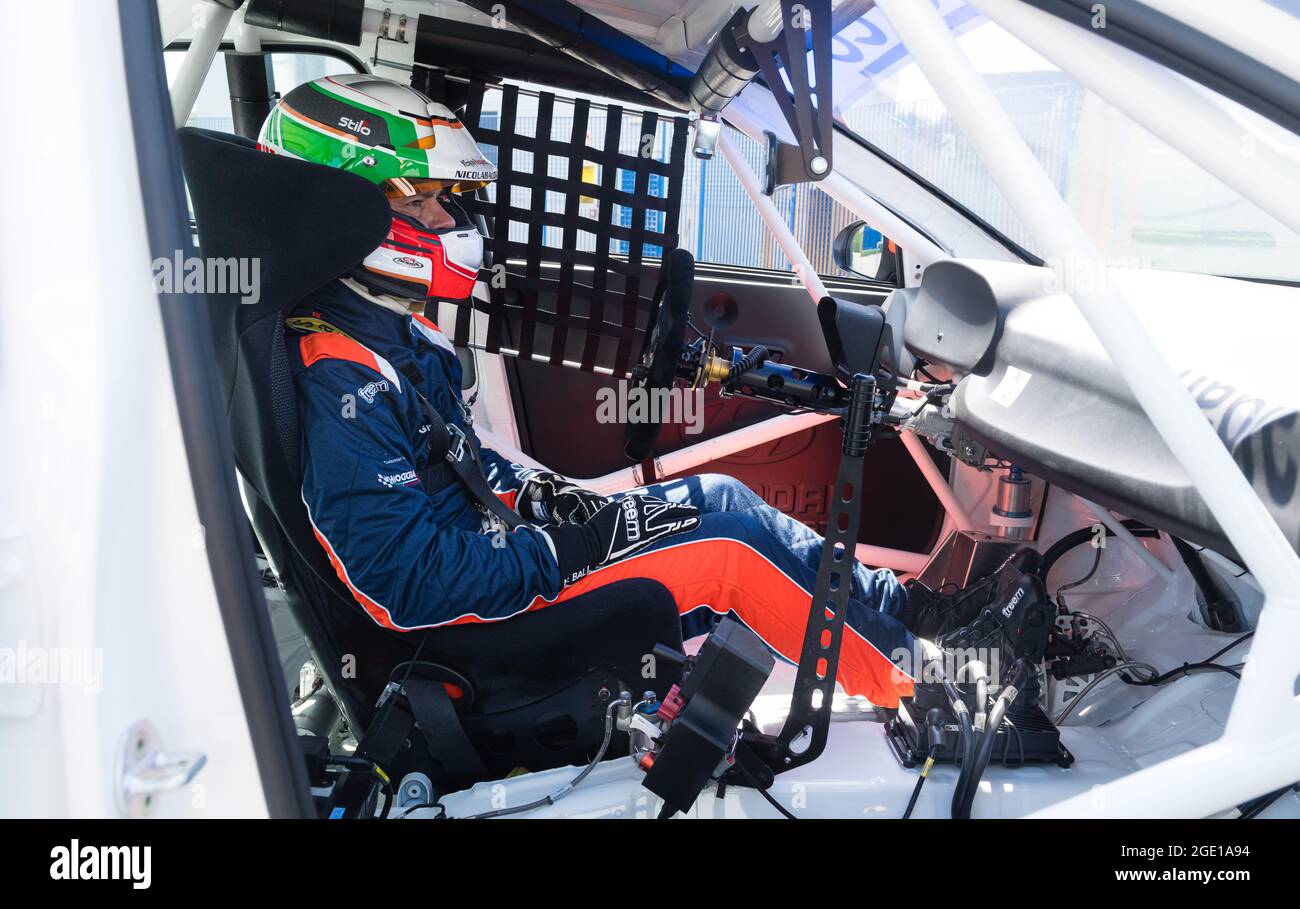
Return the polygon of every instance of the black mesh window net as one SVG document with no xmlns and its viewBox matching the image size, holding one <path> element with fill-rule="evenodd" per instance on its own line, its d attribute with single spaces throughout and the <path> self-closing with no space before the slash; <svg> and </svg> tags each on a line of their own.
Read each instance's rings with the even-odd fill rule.
<svg viewBox="0 0 1300 909">
<path fill-rule="evenodd" d="M 516 84 L 489 85 L 471 82 L 462 118 L 486 156 L 498 164 L 498 182 L 463 201 L 472 215 L 482 215 L 487 229 L 488 264 L 481 276 L 488 289 L 489 300 L 475 299 L 475 309 L 488 313 L 484 349 L 592 371 L 598 368 L 624 376 L 638 354 L 651 309 L 656 267 L 664 252 L 676 247 L 688 125 L 684 117 L 523 89 Z M 445 97 L 441 73 L 417 65 L 412 84 L 434 98 Z M 459 306 L 453 336 L 459 346 L 470 342 L 471 307 Z"/>
</svg>

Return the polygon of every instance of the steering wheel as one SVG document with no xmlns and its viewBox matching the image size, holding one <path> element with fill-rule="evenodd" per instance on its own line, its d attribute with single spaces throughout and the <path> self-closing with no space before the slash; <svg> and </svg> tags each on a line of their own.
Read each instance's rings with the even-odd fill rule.
<svg viewBox="0 0 1300 909">
<path fill-rule="evenodd" d="M 657 391 L 669 389 L 675 379 L 684 344 L 694 277 L 694 260 L 690 252 L 674 248 L 662 261 L 655 297 L 656 302 L 643 343 L 640 360 L 632 372 L 631 387 L 644 389 L 653 397 Z M 634 462 L 642 462 L 651 452 L 661 426 L 659 407 L 649 407 L 646 411 L 656 418 L 625 425 L 625 455 Z"/>
</svg>

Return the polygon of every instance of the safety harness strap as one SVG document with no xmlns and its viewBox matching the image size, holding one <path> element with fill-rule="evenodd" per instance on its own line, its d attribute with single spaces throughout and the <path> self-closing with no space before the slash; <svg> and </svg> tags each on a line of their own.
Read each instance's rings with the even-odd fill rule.
<svg viewBox="0 0 1300 909">
<path fill-rule="evenodd" d="M 490 778 L 481 759 L 468 738 L 450 698 L 441 682 L 411 679 L 404 684 L 407 700 L 416 723 L 427 744 L 430 755 L 440 763 L 453 780 L 465 782 Z"/>
<path fill-rule="evenodd" d="M 491 490 L 484 472 L 478 451 L 473 441 L 460 427 L 447 423 L 419 389 L 422 377 L 412 363 L 397 367 L 408 382 L 420 405 L 423 417 L 429 425 L 428 442 L 434 465 L 419 475 L 427 491 L 433 491 L 432 483 L 442 479 L 440 468 L 448 468 L 471 496 L 486 510 L 512 530 L 527 523 Z M 290 319 L 285 324 L 304 333 L 304 362 L 309 366 L 320 358 L 335 357 L 361 363 L 395 381 L 397 377 L 391 364 L 322 319 Z"/>
<path fill-rule="evenodd" d="M 420 404 L 423 415 L 430 427 L 429 434 L 430 451 L 436 457 L 441 453 L 457 478 L 469 494 L 482 506 L 512 530 L 526 523 L 522 517 L 507 507 L 491 488 L 484 473 L 477 449 L 472 440 L 457 426 L 447 423 L 417 387 L 422 377 L 413 365 L 408 363 L 399 368 L 408 381 Z"/>
<path fill-rule="evenodd" d="M 409 678 L 401 683 L 391 683 L 380 702 L 381 711 L 362 737 L 356 752 L 357 756 L 386 768 L 391 768 L 414 729 L 418 729 L 426 743 L 430 756 L 440 763 L 450 778 L 458 782 L 470 782 L 490 778 L 481 759 L 471 743 L 461 723 L 453 703 L 442 681 Z M 394 700 L 385 705 L 388 697 Z"/>
</svg>

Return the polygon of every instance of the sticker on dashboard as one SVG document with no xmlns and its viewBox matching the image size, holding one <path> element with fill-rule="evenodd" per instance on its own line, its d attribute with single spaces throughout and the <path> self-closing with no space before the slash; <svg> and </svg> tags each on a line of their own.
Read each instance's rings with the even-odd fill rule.
<svg viewBox="0 0 1300 909">
<path fill-rule="evenodd" d="M 1009 365 L 1003 378 L 991 394 L 991 399 L 1005 407 L 1009 407 L 1015 402 L 1029 382 L 1032 377 L 1031 373 Z"/>
</svg>

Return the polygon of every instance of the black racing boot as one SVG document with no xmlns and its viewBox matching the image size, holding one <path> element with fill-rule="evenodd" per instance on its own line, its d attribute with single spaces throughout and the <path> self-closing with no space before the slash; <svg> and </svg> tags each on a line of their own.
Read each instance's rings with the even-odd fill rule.
<svg viewBox="0 0 1300 909">
<path fill-rule="evenodd" d="M 1024 658 L 1033 663 L 1040 663 L 1044 657 L 1048 638 L 1054 621 L 1052 608 L 1042 581 L 1037 574 L 1040 558 L 1034 550 L 1024 548 L 1012 555 L 988 580 L 992 582 L 988 599 L 962 624 L 940 632 L 935 641 L 947 653 L 966 652 L 989 665 L 992 651 L 998 651 L 1001 665 L 1008 668 L 1016 659 Z"/>
<path fill-rule="evenodd" d="M 903 585 L 908 598 L 908 604 L 898 617 L 916 637 L 935 641 L 941 636 L 965 625 L 974 620 L 992 599 L 995 591 L 994 576 L 988 576 L 958 590 L 955 585 L 947 585 L 936 590 L 932 590 L 914 578 Z"/>
</svg>

